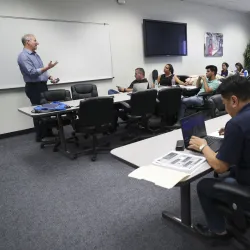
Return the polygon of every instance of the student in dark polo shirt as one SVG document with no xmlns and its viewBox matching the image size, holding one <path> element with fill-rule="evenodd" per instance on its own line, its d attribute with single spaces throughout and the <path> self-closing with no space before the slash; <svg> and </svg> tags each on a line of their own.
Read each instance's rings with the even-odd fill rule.
<svg viewBox="0 0 250 250">
<path fill-rule="evenodd" d="M 143 68 L 138 68 L 136 69 L 135 70 L 135 79 L 130 85 L 128 88 L 125 88 L 118 86 L 117 85 L 118 91 L 112 89 L 111 88 L 108 92 L 109 95 L 116 94 L 120 92 L 132 92 L 133 90 L 133 88 L 134 84 L 141 83 L 147 83 L 148 81 L 145 77 L 145 72 Z M 148 87 L 149 89 L 149 84 Z"/>
<path fill-rule="evenodd" d="M 224 80 L 219 87 L 219 90 L 222 96 L 225 107 L 232 119 L 227 122 L 225 129 L 221 129 L 220 133 L 224 133 L 224 138 L 222 146 L 217 154 L 208 146 L 206 140 L 196 137 L 191 138 L 189 148 L 203 153 L 206 158 L 209 165 L 218 173 L 223 173 L 230 170 L 229 177 L 214 179 L 202 179 L 197 186 L 197 190 L 200 202 L 206 217 L 208 227 L 198 224 L 195 227 L 196 231 L 206 237 L 211 238 L 228 239 L 228 235 L 226 229 L 225 221 L 223 217 L 214 205 L 214 201 L 219 200 L 223 202 L 230 198 L 219 192 L 214 192 L 213 187 L 217 182 L 225 182 L 247 186 L 250 186 L 250 82 L 245 78 L 238 75 L 234 75 Z"/>
</svg>

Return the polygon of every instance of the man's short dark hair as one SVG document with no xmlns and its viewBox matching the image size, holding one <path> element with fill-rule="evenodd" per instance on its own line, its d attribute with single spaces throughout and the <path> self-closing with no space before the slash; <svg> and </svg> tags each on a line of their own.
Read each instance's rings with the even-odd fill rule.
<svg viewBox="0 0 250 250">
<path fill-rule="evenodd" d="M 145 70 L 142 68 L 136 68 L 136 70 L 138 70 L 144 77 L 145 75 Z"/>
<path fill-rule="evenodd" d="M 224 64 L 228 69 L 229 65 L 229 64 L 225 62 L 221 63 Z"/>
<path fill-rule="evenodd" d="M 247 78 L 237 75 L 233 75 L 223 80 L 218 89 L 218 93 L 220 93 L 221 94 L 223 98 L 228 99 L 233 95 L 235 95 L 239 100 L 244 101 L 250 100 L 250 82 Z"/>
<path fill-rule="evenodd" d="M 208 65 L 206 68 L 207 71 L 208 69 L 212 72 L 213 72 L 216 77 L 216 75 L 218 70 L 216 66 L 214 65 Z"/>
</svg>

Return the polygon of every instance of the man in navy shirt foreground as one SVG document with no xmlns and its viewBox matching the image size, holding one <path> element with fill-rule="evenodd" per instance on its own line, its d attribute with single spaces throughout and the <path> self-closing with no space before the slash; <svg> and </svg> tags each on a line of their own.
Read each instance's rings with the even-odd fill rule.
<svg viewBox="0 0 250 250">
<path fill-rule="evenodd" d="M 209 238 L 228 239 L 229 236 L 226 230 L 226 226 L 224 218 L 214 205 L 214 201 L 218 200 L 223 201 L 231 198 L 223 195 L 219 192 L 214 191 L 213 186 L 217 183 L 222 181 L 231 183 L 235 185 L 239 184 L 246 186 L 250 186 L 250 83 L 247 79 L 237 75 L 234 75 L 224 80 L 221 84 L 219 88 L 227 112 L 232 118 L 226 125 L 225 129 L 221 129 L 220 133 L 224 135 L 223 143 L 218 153 L 215 153 L 207 144 L 206 140 L 194 136 L 191 138 L 189 148 L 203 153 L 209 165 L 218 173 L 224 173 L 230 170 L 229 177 L 218 179 L 202 179 L 197 186 L 197 191 L 202 208 L 205 214 L 208 226 L 204 226 L 198 223 L 195 227 L 196 231 L 204 236 Z"/>
</svg>

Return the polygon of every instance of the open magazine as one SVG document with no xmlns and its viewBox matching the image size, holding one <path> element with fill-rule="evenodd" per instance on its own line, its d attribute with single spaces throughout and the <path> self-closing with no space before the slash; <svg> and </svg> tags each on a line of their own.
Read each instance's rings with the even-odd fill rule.
<svg viewBox="0 0 250 250">
<path fill-rule="evenodd" d="M 203 157 L 190 154 L 187 154 L 175 151 L 171 151 L 165 155 L 153 161 L 153 164 L 159 166 L 169 168 L 178 171 L 184 172 L 190 174 L 195 170 L 203 163 L 207 160 Z"/>
</svg>

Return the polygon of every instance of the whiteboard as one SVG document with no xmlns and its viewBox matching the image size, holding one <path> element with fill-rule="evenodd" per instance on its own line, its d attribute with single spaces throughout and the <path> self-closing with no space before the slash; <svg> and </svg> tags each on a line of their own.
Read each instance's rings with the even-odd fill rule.
<svg viewBox="0 0 250 250">
<path fill-rule="evenodd" d="M 1 78 L 0 85 L 0 89 L 6 89 L 24 87 L 25 85 L 16 59 L 23 48 L 21 41 L 21 37 L 25 34 L 34 34 L 39 43 L 37 51 L 41 58 L 45 67 L 52 59 L 53 63 L 56 59 L 59 63 L 53 68 L 49 70 L 49 74 L 60 79 L 60 83 L 76 82 L 105 79 L 109 79 L 113 77 L 112 66 L 111 50 L 109 32 L 109 25 L 105 24 L 88 23 L 65 21 L 48 20 L 8 17 L 0 16 L 0 32 L 1 36 L 0 57 L 0 74 Z"/>
</svg>

